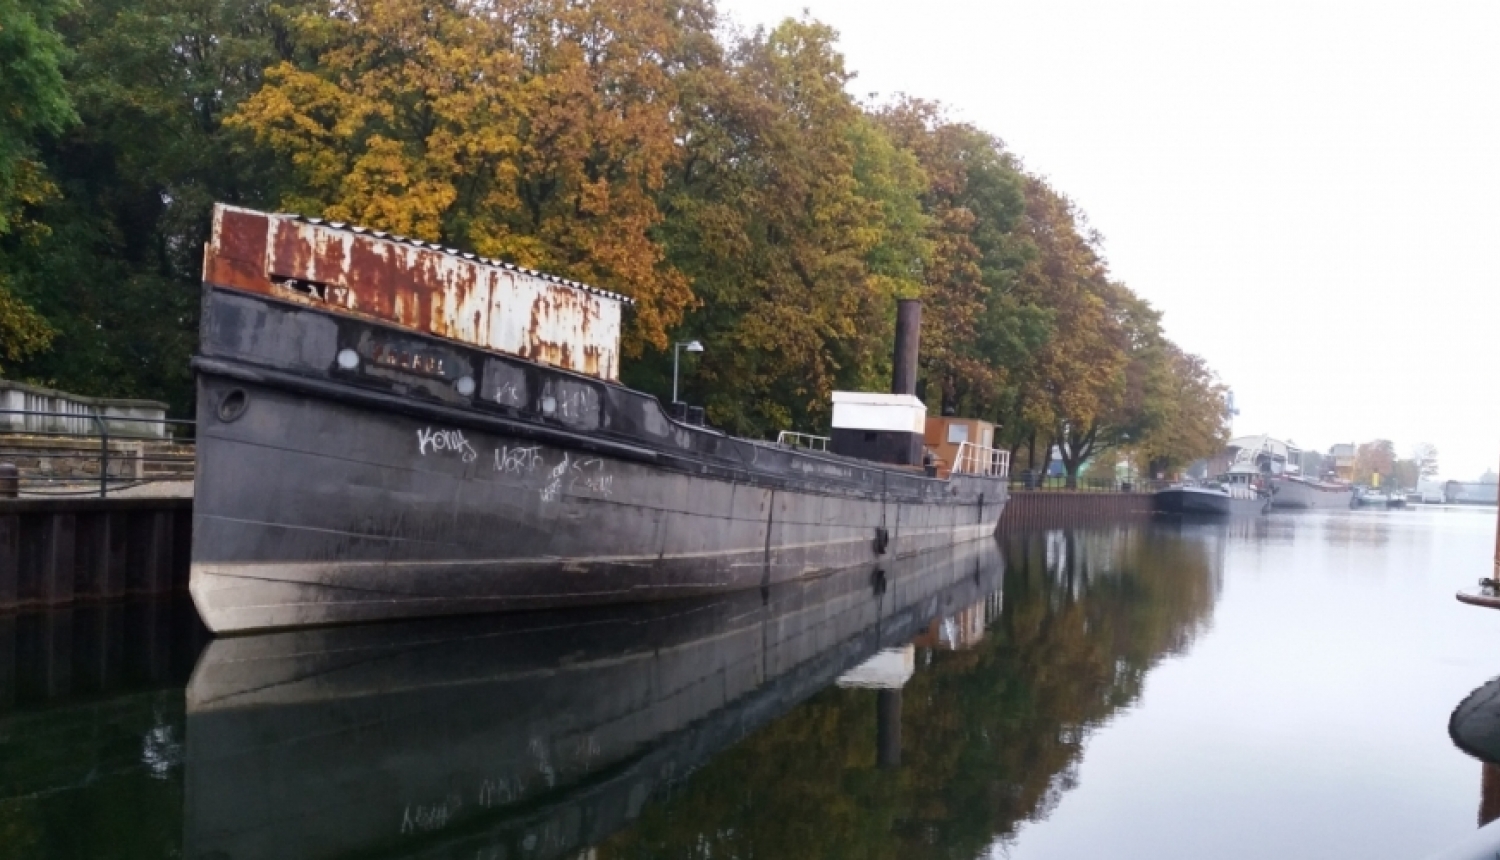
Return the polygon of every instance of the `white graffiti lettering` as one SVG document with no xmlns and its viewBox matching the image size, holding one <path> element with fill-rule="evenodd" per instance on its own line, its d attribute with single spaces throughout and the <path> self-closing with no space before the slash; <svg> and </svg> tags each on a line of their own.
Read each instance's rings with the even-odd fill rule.
<svg viewBox="0 0 1500 860">
<path fill-rule="evenodd" d="M 481 783 L 478 795 L 478 803 L 486 809 L 498 805 L 513 802 L 521 797 L 525 792 L 525 787 L 518 778 L 503 776 L 495 779 L 484 779 Z"/>
<path fill-rule="evenodd" d="M 574 761 L 581 765 L 586 771 L 591 769 L 594 761 L 600 756 L 600 747 L 597 739 L 592 733 L 574 740 L 572 754 Z"/>
<path fill-rule="evenodd" d="M 460 430 L 434 430 L 429 427 L 417 431 L 420 455 L 426 456 L 430 453 L 458 453 L 464 463 L 474 462 L 478 457 L 478 453 L 470 444 Z"/>
<path fill-rule="evenodd" d="M 539 445 L 529 447 L 502 447 L 495 450 L 495 471 L 510 474 L 528 474 L 532 472 L 539 466 L 544 465 L 540 455 Z"/>
<path fill-rule="evenodd" d="M 597 421 L 599 406 L 596 392 L 592 388 L 567 385 L 553 385 L 549 383 L 544 389 L 544 398 L 551 398 L 553 412 L 548 413 L 566 421 Z"/>
<path fill-rule="evenodd" d="M 562 478 L 567 475 L 571 464 L 569 456 L 565 453 L 563 461 L 553 468 L 549 474 L 546 483 L 540 490 L 541 499 L 545 503 L 555 501 L 562 492 Z"/>
<path fill-rule="evenodd" d="M 604 462 L 598 459 L 585 459 L 577 462 L 573 467 L 573 474 L 570 484 L 570 490 L 580 487 L 587 491 L 607 498 L 612 495 L 612 488 L 613 476 L 606 474 Z"/>
<path fill-rule="evenodd" d="M 494 396 L 495 401 L 503 405 L 519 405 L 523 402 L 518 387 L 514 382 L 508 382 L 497 387 Z"/>
<path fill-rule="evenodd" d="M 400 832 L 404 834 L 434 831 L 447 826 L 462 804 L 458 796 L 452 796 L 440 803 L 428 805 L 417 805 L 407 804 L 404 809 Z"/>
</svg>

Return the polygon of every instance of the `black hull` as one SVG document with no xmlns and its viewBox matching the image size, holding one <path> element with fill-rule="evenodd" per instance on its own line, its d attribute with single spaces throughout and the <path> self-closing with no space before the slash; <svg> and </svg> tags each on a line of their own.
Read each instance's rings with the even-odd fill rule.
<svg viewBox="0 0 1500 860">
<path fill-rule="evenodd" d="M 868 567 L 752 593 L 637 607 L 284 632 L 214 641 L 201 659 L 187 693 L 186 857 L 276 857 L 291 848 L 299 857 L 572 857 L 630 823 L 651 799 L 746 735 L 777 718 L 882 648 L 906 644 L 932 620 L 974 605 L 1001 586 L 1000 554 L 992 540 L 922 554 L 877 572 Z"/>
<path fill-rule="evenodd" d="M 1234 498 L 1220 494 L 1196 491 L 1190 488 L 1173 488 L 1159 491 L 1153 495 L 1153 508 L 1156 512 L 1171 515 L 1213 517 L 1234 517 L 1255 516 L 1264 512 L 1267 503 L 1264 499 Z"/>
<path fill-rule="evenodd" d="M 617 386 L 348 318 L 207 288 L 198 386 L 199 438 L 191 589 L 208 627 L 223 632 L 478 612 L 641 601 L 754 588 L 990 536 L 1006 501 L 1005 480 L 971 475 L 937 480 L 909 470 L 737 439 L 668 420 L 655 400 Z M 340 349 L 369 353 L 371 343 L 479 377 L 474 397 L 459 397 L 446 382 L 365 360 L 357 371 L 340 371 L 335 360 Z M 554 407 L 550 416 L 539 415 L 544 398 Z M 499 405 L 512 392 L 518 406 Z"/>
</svg>

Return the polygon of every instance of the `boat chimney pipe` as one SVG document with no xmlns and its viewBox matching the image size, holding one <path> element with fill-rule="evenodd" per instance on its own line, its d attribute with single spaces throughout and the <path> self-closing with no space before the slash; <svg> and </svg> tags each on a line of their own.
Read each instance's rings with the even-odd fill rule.
<svg viewBox="0 0 1500 860">
<path fill-rule="evenodd" d="M 918 299 L 900 299 L 897 304 L 897 312 L 892 387 L 892 394 L 916 395 L 922 303 Z"/>
</svg>

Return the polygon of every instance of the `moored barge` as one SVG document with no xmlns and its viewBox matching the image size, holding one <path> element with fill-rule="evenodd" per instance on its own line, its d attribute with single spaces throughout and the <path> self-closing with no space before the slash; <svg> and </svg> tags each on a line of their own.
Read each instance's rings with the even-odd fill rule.
<svg viewBox="0 0 1500 860">
<path fill-rule="evenodd" d="M 1213 517 L 1252 516 L 1262 514 L 1268 508 L 1268 500 L 1247 485 L 1213 483 L 1195 485 L 1180 485 L 1157 491 L 1153 496 L 1153 510 L 1163 514 Z"/>
<path fill-rule="evenodd" d="M 1355 499 L 1352 485 L 1313 480 L 1293 475 L 1283 475 L 1275 478 L 1271 485 L 1273 494 L 1271 502 L 1273 507 L 1289 509 L 1337 509 L 1350 507 Z"/>
<path fill-rule="evenodd" d="M 198 377 L 198 428 L 191 593 L 207 626 L 223 632 L 504 610 L 639 601 L 754 588 L 991 536 L 1007 498 L 1005 453 L 970 444 L 944 469 L 923 469 L 925 409 L 913 395 L 918 314 L 902 313 L 897 342 L 897 391 L 835 406 L 832 450 L 816 451 L 738 438 L 673 417 L 656 399 L 618 383 L 622 296 L 434 245 L 334 223 L 219 206 L 206 254 Z"/>
</svg>

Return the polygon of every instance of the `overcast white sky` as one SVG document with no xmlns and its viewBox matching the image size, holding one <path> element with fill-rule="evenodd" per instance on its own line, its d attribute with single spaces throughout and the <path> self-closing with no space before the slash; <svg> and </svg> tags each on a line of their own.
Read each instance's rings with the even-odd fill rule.
<svg viewBox="0 0 1500 860">
<path fill-rule="evenodd" d="M 1421 440 L 1437 444 L 1446 478 L 1471 479 L 1500 460 L 1500 395 L 1492 391 L 1499 304 L 1493 260 L 1500 226 L 1500 2 L 1087 2 L 1080 0 L 719 0 L 720 9 L 743 26 L 768 25 L 805 10 L 839 30 L 856 95 L 906 93 L 946 102 L 955 117 L 1000 135 L 1027 164 L 1077 201 L 1106 238 L 1105 250 L 1115 275 L 1162 310 L 1170 337 L 1206 358 L 1234 390 L 1241 412 L 1235 434 L 1267 433 L 1311 448 L 1390 437 L 1403 457 Z"/>
</svg>

